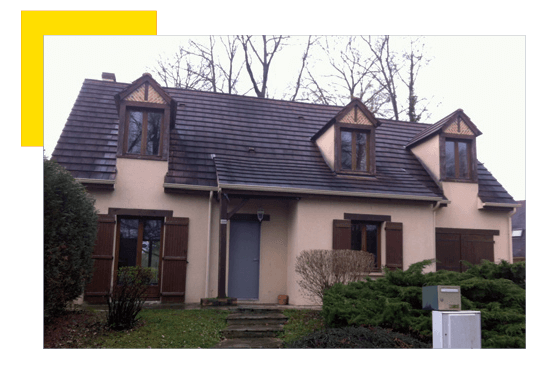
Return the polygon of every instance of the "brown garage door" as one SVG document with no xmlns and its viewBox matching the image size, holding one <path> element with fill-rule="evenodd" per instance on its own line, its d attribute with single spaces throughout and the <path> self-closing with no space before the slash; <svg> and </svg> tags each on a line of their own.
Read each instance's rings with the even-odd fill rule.
<svg viewBox="0 0 550 375">
<path fill-rule="evenodd" d="M 436 228 L 436 258 L 439 262 L 435 265 L 437 270 L 443 269 L 452 271 L 463 272 L 468 268 L 459 261 L 463 260 L 473 264 L 479 264 L 484 259 L 494 262 L 494 236 L 499 234 L 498 230 L 461 229 L 449 228 Z"/>
</svg>

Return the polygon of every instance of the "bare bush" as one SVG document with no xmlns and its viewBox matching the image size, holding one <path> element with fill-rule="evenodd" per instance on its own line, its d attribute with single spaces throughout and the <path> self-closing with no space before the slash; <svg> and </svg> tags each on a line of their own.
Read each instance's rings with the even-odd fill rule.
<svg viewBox="0 0 550 375">
<path fill-rule="evenodd" d="M 303 250 L 297 258 L 295 269 L 296 272 L 301 278 L 298 283 L 304 296 L 315 302 L 321 302 L 326 289 L 338 283 L 346 284 L 350 282 L 362 280 L 374 267 L 374 257 L 371 253 L 351 250 Z"/>
</svg>

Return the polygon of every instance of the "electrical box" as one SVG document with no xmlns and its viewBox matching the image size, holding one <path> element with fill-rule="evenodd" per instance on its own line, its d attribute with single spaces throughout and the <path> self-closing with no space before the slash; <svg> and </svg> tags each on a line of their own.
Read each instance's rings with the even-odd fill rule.
<svg viewBox="0 0 550 375">
<path fill-rule="evenodd" d="M 481 313 L 478 311 L 432 311 L 432 326 L 433 348 L 442 348 L 457 349 L 462 348 L 481 349 Z"/>
<path fill-rule="evenodd" d="M 460 286 L 455 286 L 437 285 L 435 286 L 427 286 L 422 288 L 422 308 L 425 310 L 452 310 L 457 311 L 461 310 L 461 297 Z"/>
</svg>

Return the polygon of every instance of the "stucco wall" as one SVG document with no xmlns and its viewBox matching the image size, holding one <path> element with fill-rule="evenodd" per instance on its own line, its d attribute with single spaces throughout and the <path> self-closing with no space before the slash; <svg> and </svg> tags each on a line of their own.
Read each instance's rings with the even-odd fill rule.
<svg viewBox="0 0 550 375">
<path fill-rule="evenodd" d="M 335 130 L 334 126 L 329 127 L 316 141 L 316 143 L 320 150 L 322 155 L 326 162 L 332 170 L 334 170 L 335 154 Z"/>
<path fill-rule="evenodd" d="M 445 196 L 452 202 L 449 205 L 436 211 L 436 226 L 446 228 L 483 229 L 488 229 L 499 230 L 500 234 L 494 237 L 495 242 L 494 247 L 494 259 L 496 263 L 502 260 L 512 262 L 510 222 L 508 212 L 481 210 L 478 209 L 478 184 L 472 183 L 442 182 Z"/>
<path fill-rule="evenodd" d="M 110 208 L 146 209 L 157 210 L 173 210 L 173 217 L 189 217 L 189 232 L 186 294 L 186 302 L 199 302 L 201 298 L 205 297 L 205 280 L 207 241 L 208 209 L 208 196 L 202 196 L 179 194 L 166 194 L 163 187 L 164 177 L 167 171 L 168 165 L 166 161 L 156 161 L 119 158 L 117 162 L 117 177 L 115 183 L 115 191 L 91 192 L 96 200 L 96 207 L 101 214 L 106 214 Z"/>
<path fill-rule="evenodd" d="M 432 137 L 413 147 L 411 150 L 416 157 L 428 168 L 430 173 L 435 177 L 436 181 L 440 181 L 440 166 L 439 135 L 434 135 Z"/>
<path fill-rule="evenodd" d="M 341 198 L 305 197 L 300 200 L 249 200 L 238 213 L 256 213 L 260 205 L 270 217 L 270 221 L 264 221 L 261 228 L 260 261 L 260 288 L 259 303 L 276 303 L 278 294 L 288 294 L 292 305 L 312 304 L 300 292 L 294 270 L 296 258 L 303 249 L 332 249 L 332 225 L 334 219 L 343 219 L 345 213 L 380 215 L 390 215 L 393 222 L 403 222 L 404 267 L 422 260 L 435 258 L 435 227 L 482 229 L 498 229 L 501 236 L 495 236 L 495 262 L 504 259 L 511 261 L 511 239 L 508 215 L 504 212 L 488 212 L 477 209 L 477 184 L 443 182 L 444 193 L 451 202 L 448 206 L 434 212 L 430 203 L 392 202 L 351 198 Z M 213 297 L 217 295 L 219 219 L 219 203 L 212 198 L 211 214 L 210 253 L 207 257 L 209 200 L 208 196 L 180 194 L 166 194 L 162 186 L 168 162 L 128 159 L 118 159 L 117 164 L 118 173 L 114 191 L 93 192 L 99 213 L 107 213 L 110 207 L 119 208 L 162 210 L 172 210 L 175 217 L 189 217 L 189 243 L 186 291 L 186 303 L 199 302 L 202 297 Z M 385 264 L 385 231 L 382 229 L 382 264 Z M 228 212 L 239 203 L 240 199 L 233 199 L 228 208 Z M 434 271 L 436 266 L 432 266 L 428 271 Z"/>
<path fill-rule="evenodd" d="M 386 203 L 348 198 L 303 198 L 291 206 L 289 212 L 289 248 L 288 252 L 289 264 L 287 281 L 290 304 L 312 304 L 309 300 L 303 297 L 297 285 L 298 276 L 294 271 L 295 259 L 302 250 L 315 249 L 332 249 L 333 219 L 344 219 L 344 213 L 380 215 L 390 215 L 393 222 L 403 222 L 404 265 L 405 269 L 411 264 L 426 259 L 433 259 L 435 255 L 435 244 L 434 215 L 429 203 Z M 385 231 L 382 229 L 382 264 L 385 264 Z"/>
</svg>

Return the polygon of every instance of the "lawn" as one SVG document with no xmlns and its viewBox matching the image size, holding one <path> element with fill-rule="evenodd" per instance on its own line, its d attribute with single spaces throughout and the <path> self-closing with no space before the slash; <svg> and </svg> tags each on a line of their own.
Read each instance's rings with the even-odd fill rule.
<svg viewBox="0 0 550 375">
<path fill-rule="evenodd" d="M 135 328 L 125 331 L 113 331 L 105 328 L 105 312 L 89 311 L 72 311 L 57 319 L 45 328 L 44 348 L 210 348 L 222 339 L 220 332 L 226 325 L 227 310 L 205 309 L 196 310 L 146 309 L 140 312 L 140 321 Z M 289 319 L 280 337 L 286 345 L 324 327 L 322 318 L 319 311 L 307 310 L 289 310 L 283 312 Z"/>
</svg>

